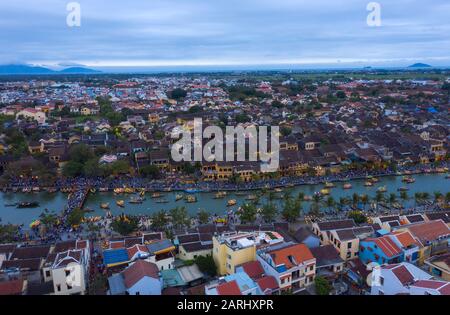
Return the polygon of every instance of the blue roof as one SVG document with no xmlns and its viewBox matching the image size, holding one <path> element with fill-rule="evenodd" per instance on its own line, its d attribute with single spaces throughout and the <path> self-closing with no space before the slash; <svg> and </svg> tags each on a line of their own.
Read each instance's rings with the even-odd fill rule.
<svg viewBox="0 0 450 315">
<path fill-rule="evenodd" d="M 104 265 L 106 265 L 106 266 L 120 263 L 124 263 L 128 261 L 129 260 L 127 250 L 125 249 L 115 249 L 113 250 L 108 250 L 103 252 L 103 257 Z"/>
</svg>

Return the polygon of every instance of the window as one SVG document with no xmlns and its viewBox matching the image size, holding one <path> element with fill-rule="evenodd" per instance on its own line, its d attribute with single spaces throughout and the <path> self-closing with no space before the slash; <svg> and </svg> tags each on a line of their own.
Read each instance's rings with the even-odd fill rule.
<svg viewBox="0 0 450 315">
<path fill-rule="evenodd" d="M 67 284 L 67 289 L 69 290 L 73 289 L 71 288 L 73 287 Z"/>
<path fill-rule="evenodd" d="M 61 290 L 61 285 L 58 284 L 57 287 L 57 291 L 60 292 Z"/>
<path fill-rule="evenodd" d="M 46 276 L 47 278 L 51 276 L 51 274 L 50 270 L 47 270 L 46 272 Z"/>
<path fill-rule="evenodd" d="M 70 275 L 70 270 L 65 270 L 65 275 L 66 277 Z"/>
<path fill-rule="evenodd" d="M 351 258 L 351 252 L 348 252 L 346 256 L 347 260 L 349 258 Z"/>
<path fill-rule="evenodd" d="M 347 242 L 347 247 L 348 249 L 352 248 L 352 244 L 350 241 L 348 244 Z"/>
<path fill-rule="evenodd" d="M 382 277 L 380 277 L 379 281 L 380 279 L 380 285 L 382 285 L 383 287 L 384 283 L 384 278 Z"/>
</svg>

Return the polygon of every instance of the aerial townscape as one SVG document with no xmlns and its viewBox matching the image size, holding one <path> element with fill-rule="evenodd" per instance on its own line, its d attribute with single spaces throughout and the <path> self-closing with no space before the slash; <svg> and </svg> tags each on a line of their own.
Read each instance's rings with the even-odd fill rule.
<svg viewBox="0 0 450 315">
<path fill-rule="evenodd" d="M 407 68 L 386 70 L 371 68 L 348 70 L 277 70 L 132 74 L 103 73 L 81 68 L 54 73 L 44 72 L 0 75 L 0 295 L 414 295 L 450 295 L 450 70 L 417 64 Z M 210 161 L 204 157 L 199 161 L 175 161 L 172 155 L 174 130 L 192 133 L 195 119 L 201 119 L 204 129 L 210 126 L 279 127 L 279 156 L 279 165 L 275 171 L 262 171 L 263 161 Z"/>
</svg>

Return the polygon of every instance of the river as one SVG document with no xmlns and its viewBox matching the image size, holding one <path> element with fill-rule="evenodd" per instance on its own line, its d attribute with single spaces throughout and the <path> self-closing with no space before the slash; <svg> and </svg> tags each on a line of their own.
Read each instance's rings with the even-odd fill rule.
<svg viewBox="0 0 450 315">
<path fill-rule="evenodd" d="M 163 197 L 169 203 L 157 203 L 155 199 L 150 198 L 150 193 L 146 193 L 146 200 L 141 204 L 129 204 L 130 195 L 115 195 L 111 192 L 104 193 L 98 192 L 94 194 L 90 194 L 84 207 L 94 210 L 89 216 L 104 215 L 105 211 L 100 208 L 100 203 L 110 203 L 110 211 L 115 215 L 122 213 L 136 215 L 151 214 L 160 210 L 168 210 L 177 206 L 185 206 L 191 215 L 195 215 L 199 209 L 203 209 L 211 213 L 221 215 L 225 214 L 228 209 L 226 205 L 229 199 L 236 199 L 238 204 L 230 209 L 235 209 L 245 201 L 246 196 L 237 196 L 231 191 L 225 199 L 214 199 L 214 193 L 196 193 L 197 203 L 187 203 L 183 200 L 175 201 L 176 192 L 162 193 Z M 3 223 L 23 224 L 27 225 L 37 218 L 46 209 L 58 213 L 65 207 L 68 195 L 60 192 L 51 194 L 44 192 L 24 194 L 20 193 L 6 192 L 8 193 L 0 193 L 0 217 Z M 415 183 L 409 184 L 404 183 L 401 176 L 382 177 L 371 187 L 364 187 L 365 180 L 351 180 L 352 189 L 344 190 L 342 182 L 335 183 L 336 187 L 330 190 L 331 194 L 336 201 L 341 197 L 351 197 L 353 193 L 364 194 L 374 197 L 378 187 L 383 186 L 387 188 L 386 197 L 393 191 L 399 196 L 398 188 L 405 186 L 409 188 L 408 194 L 410 198 L 404 206 L 414 206 L 414 192 L 428 192 L 432 199 L 434 191 L 439 191 L 444 194 L 450 191 L 449 186 L 450 181 L 445 174 L 423 174 L 412 176 L 416 179 Z M 296 196 L 300 191 L 307 195 L 312 195 L 325 187 L 321 185 L 305 185 L 289 188 L 292 192 L 292 196 Z M 37 201 L 40 207 L 27 209 L 18 209 L 14 207 L 9 207 L 5 205 L 29 201 Z M 125 207 L 121 208 L 115 204 L 119 200 L 125 200 Z M 310 206 L 308 202 L 303 202 L 303 209 L 308 210 Z M 266 200 L 267 194 L 260 199 L 262 205 Z M 274 200 L 274 203 L 280 204 L 281 200 Z M 247 192 L 251 195 L 256 192 Z"/>
</svg>

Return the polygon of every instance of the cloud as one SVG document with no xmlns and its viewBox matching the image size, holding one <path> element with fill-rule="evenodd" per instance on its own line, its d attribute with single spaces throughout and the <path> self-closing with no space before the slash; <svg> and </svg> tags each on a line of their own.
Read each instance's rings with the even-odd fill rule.
<svg viewBox="0 0 450 315">
<path fill-rule="evenodd" d="M 154 0 L 150 1 L 132 0 L 79 0 L 81 7 L 81 28 L 69 28 L 66 24 L 66 4 L 70 1 L 56 0 L 44 0 L 36 1 L 17 0 L 0 2 L 0 63 L 25 62 L 53 65 L 128 66 L 235 64 L 285 64 L 289 63 L 312 64 L 346 63 L 387 64 L 414 61 L 433 61 L 437 65 L 450 65 L 450 21 L 448 17 L 450 7 L 447 0 L 415 0 L 379 1 L 381 8 L 382 26 L 374 28 L 366 25 L 368 0 L 226 0 Z"/>
</svg>

